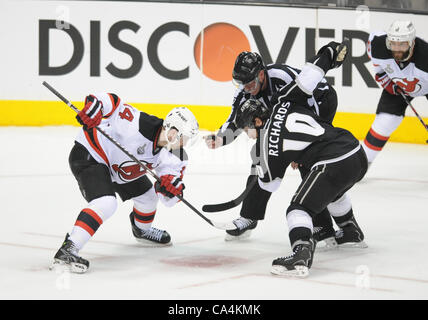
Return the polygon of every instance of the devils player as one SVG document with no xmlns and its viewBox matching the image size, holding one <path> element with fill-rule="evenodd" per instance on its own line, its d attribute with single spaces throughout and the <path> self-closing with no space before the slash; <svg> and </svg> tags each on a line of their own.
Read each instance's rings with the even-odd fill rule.
<svg viewBox="0 0 428 320">
<path fill-rule="evenodd" d="M 115 213 L 117 206 L 116 192 L 123 201 L 133 200 L 133 210 L 129 216 L 133 234 L 137 241 L 152 245 L 171 245 L 171 238 L 167 231 L 158 229 L 151 226 L 155 216 L 159 198 L 167 206 L 173 206 L 178 200 L 177 195 L 182 195 L 184 187 L 182 180 L 187 161 L 186 155 L 183 149 L 184 145 L 198 133 L 198 124 L 193 114 L 186 107 L 178 107 L 170 111 L 164 120 L 140 111 L 125 103 L 115 94 L 105 93 L 86 97 L 84 107 L 76 117 L 83 126 L 78 135 L 69 157 L 70 168 L 78 183 L 81 193 L 88 203 L 80 212 L 70 234 L 67 234 L 65 240 L 55 256 L 53 266 L 62 265 L 77 273 L 86 272 L 90 263 L 77 254 L 105 221 Z M 160 178 L 161 182 L 156 182 L 154 187 L 147 177 L 144 169 L 129 159 L 130 158 L 96 130 L 97 125 L 149 168 L 154 170 Z"/>
<path fill-rule="evenodd" d="M 373 63 L 375 74 L 375 78 L 383 88 L 381 96 L 377 107 L 375 119 L 364 141 L 363 146 L 368 158 L 370 165 L 385 145 L 391 135 L 401 123 L 404 117 L 407 106 L 406 102 L 400 94 L 399 90 L 406 94 L 410 100 L 416 97 L 425 95 L 428 100 L 428 43 L 416 36 L 416 31 L 414 25 L 409 21 L 395 21 L 391 25 L 386 33 L 372 33 L 369 37 L 367 49 L 368 54 Z"/>
<path fill-rule="evenodd" d="M 245 100 L 251 97 L 258 99 L 269 108 L 271 108 L 271 101 L 275 100 L 289 84 L 295 80 L 300 70 L 285 64 L 270 64 L 266 66 L 258 53 L 245 51 L 240 53 L 236 59 L 232 74 L 234 83 L 239 87 L 235 93 L 231 112 L 228 119 L 221 127 L 217 135 L 205 137 L 209 148 L 217 148 L 231 143 L 241 132 L 236 126 L 235 120 L 238 108 Z M 256 184 L 251 190 L 248 196 L 244 199 L 239 218 L 234 220 L 237 230 L 226 231 L 226 240 L 237 240 L 249 237 L 252 229 L 256 227 L 259 220 L 264 219 L 266 209 L 271 193 L 262 189 Z M 333 87 L 323 78 L 309 97 L 306 102 L 307 107 L 322 118 L 331 123 L 335 115 L 337 107 L 337 94 Z M 323 214 L 318 215 L 314 222 L 317 227 L 317 232 L 316 236 L 318 240 L 324 240 L 328 246 L 335 246 L 334 238 L 335 232 L 327 209 Z M 306 170 L 300 165 L 301 176 L 305 176 Z M 248 179 L 248 184 L 252 179 L 251 174 Z"/>
<path fill-rule="evenodd" d="M 364 246 L 363 234 L 354 217 L 351 202 L 347 192 L 353 185 L 363 177 L 367 170 L 367 158 L 357 139 L 347 130 L 333 127 L 306 107 L 306 101 L 329 69 L 341 66 L 347 50 L 345 45 L 332 42 L 307 63 L 295 80 L 288 85 L 286 91 L 273 102 L 272 112 L 257 99 L 249 99 L 237 110 L 236 125 L 245 131 L 250 138 L 257 139 L 252 158 L 257 167 L 259 176 L 258 183 L 262 189 L 273 192 L 278 189 L 287 167 L 294 161 L 310 169 L 295 193 L 287 210 L 287 221 L 291 246 L 293 251 L 291 256 L 274 259 L 271 272 L 278 275 L 297 276 L 307 276 L 312 263 L 316 243 L 313 238 L 313 218 L 327 207 L 336 222 L 341 228 L 336 238 L 339 243 L 354 243 Z"/>
</svg>

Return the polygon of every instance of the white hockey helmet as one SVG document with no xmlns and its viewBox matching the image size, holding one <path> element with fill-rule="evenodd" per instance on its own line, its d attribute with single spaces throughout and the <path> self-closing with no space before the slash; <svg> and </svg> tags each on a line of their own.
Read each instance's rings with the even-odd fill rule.
<svg viewBox="0 0 428 320">
<path fill-rule="evenodd" d="M 416 29 L 411 21 L 394 21 L 390 26 L 387 31 L 386 46 L 391 51 L 391 41 L 398 42 L 407 42 L 409 46 L 409 51 L 406 57 L 401 61 L 405 61 L 409 59 L 413 50 L 414 45 L 414 41 L 416 37 Z"/>
<path fill-rule="evenodd" d="M 184 107 L 176 107 L 169 112 L 165 118 L 163 123 L 167 136 L 170 129 L 176 129 L 178 132 L 177 139 L 174 141 L 168 143 L 173 144 L 177 142 L 177 140 L 183 137 L 187 137 L 186 141 L 187 140 L 191 140 L 197 136 L 199 129 L 199 125 L 196 118 L 193 114 L 188 108 Z"/>
</svg>

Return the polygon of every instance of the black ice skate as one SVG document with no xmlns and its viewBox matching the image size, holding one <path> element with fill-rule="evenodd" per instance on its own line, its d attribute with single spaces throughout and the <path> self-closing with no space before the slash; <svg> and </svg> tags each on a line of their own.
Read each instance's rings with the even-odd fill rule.
<svg viewBox="0 0 428 320">
<path fill-rule="evenodd" d="M 132 230 L 133 234 L 137 241 L 145 245 L 152 246 L 166 246 L 171 245 L 171 238 L 168 232 L 164 230 L 162 230 L 152 227 L 146 230 L 141 229 L 136 226 L 134 218 L 134 213 L 132 212 L 129 217 L 131 222 Z"/>
<path fill-rule="evenodd" d="M 233 222 L 237 228 L 233 230 L 226 230 L 226 235 L 225 240 L 227 241 L 240 240 L 248 238 L 251 234 L 251 230 L 255 229 L 257 225 L 258 221 L 257 220 L 247 219 L 242 217 L 238 217 L 240 218 L 234 220 Z"/>
<path fill-rule="evenodd" d="M 277 275 L 283 276 L 298 277 L 302 278 L 308 276 L 310 267 L 311 267 L 316 244 L 314 240 L 310 239 L 309 241 L 298 241 L 294 244 L 293 248 L 293 252 L 290 256 L 286 257 L 281 257 L 276 259 L 272 262 L 272 266 L 271 273 Z"/>
<path fill-rule="evenodd" d="M 315 241 L 317 246 L 317 250 L 321 251 L 325 251 L 335 249 L 337 249 L 338 245 L 335 238 L 335 231 L 333 227 L 331 226 L 325 226 L 321 227 L 314 227 L 313 230 L 313 237 Z"/>
<path fill-rule="evenodd" d="M 364 239 L 364 235 L 362 231 L 353 217 L 352 219 L 339 225 L 340 229 L 336 232 L 335 238 L 337 243 L 339 247 L 352 248 L 368 248 L 367 244 L 363 241 Z"/>
<path fill-rule="evenodd" d="M 54 257 L 54 261 L 50 268 L 51 270 L 60 268 L 62 269 L 66 269 L 73 273 L 85 273 L 89 267 L 89 261 L 86 260 L 78 256 L 78 250 L 75 246 L 73 242 L 69 238 L 69 234 L 67 233 L 66 237 L 60 249 L 59 249 Z"/>
</svg>

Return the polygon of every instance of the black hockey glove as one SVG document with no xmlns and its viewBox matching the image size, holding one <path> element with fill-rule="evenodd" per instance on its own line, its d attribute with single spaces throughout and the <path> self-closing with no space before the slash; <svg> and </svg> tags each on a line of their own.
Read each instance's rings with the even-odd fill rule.
<svg viewBox="0 0 428 320">
<path fill-rule="evenodd" d="M 326 72 L 331 69 L 337 68 L 341 66 L 346 58 L 348 53 L 349 43 L 349 39 L 345 38 L 342 43 L 335 42 L 333 41 L 324 46 L 318 51 L 316 56 L 308 61 L 311 62 L 321 68 Z"/>
</svg>

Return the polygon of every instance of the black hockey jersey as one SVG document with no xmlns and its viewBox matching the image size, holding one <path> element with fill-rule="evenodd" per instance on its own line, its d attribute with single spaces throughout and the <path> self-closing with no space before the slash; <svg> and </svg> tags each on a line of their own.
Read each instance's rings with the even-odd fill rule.
<svg viewBox="0 0 428 320">
<path fill-rule="evenodd" d="M 267 86 L 264 90 L 260 90 L 256 96 L 252 96 L 244 91 L 243 86 L 240 86 L 235 93 L 233 100 L 231 112 L 226 122 L 221 127 L 218 134 L 220 137 L 224 137 L 223 144 L 227 144 L 232 142 L 240 132 L 237 128 L 234 122 L 238 108 L 242 103 L 250 98 L 254 98 L 259 100 L 269 108 L 273 108 L 272 100 L 276 100 L 277 98 L 290 83 L 294 82 L 301 70 L 292 67 L 284 64 L 271 64 L 266 67 L 267 70 L 266 75 Z M 304 104 L 312 109 L 315 113 L 319 115 L 319 109 L 320 101 L 331 87 L 324 77 L 313 92 L 313 95 L 308 97 Z"/>
<path fill-rule="evenodd" d="M 339 161 L 348 157 L 360 149 L 359 141 L 347 130 L 335 127 L 321 119 L 307 108 L 292 100 L 299 100 L 288 97 L 288 102 L 277 103 L 273 110 L 270 118 L 259 132 L 257 141 L 252 151 L 253 162 L 256 166 L 259 177 L 259 185 L 266 190 L 272 192 L 278 188 L 289 164 L 293 161 L 309 169 L 315 166 Z M 303 100 L 305 96 L 301 92 L 297 95 Z"/>
</svg>

